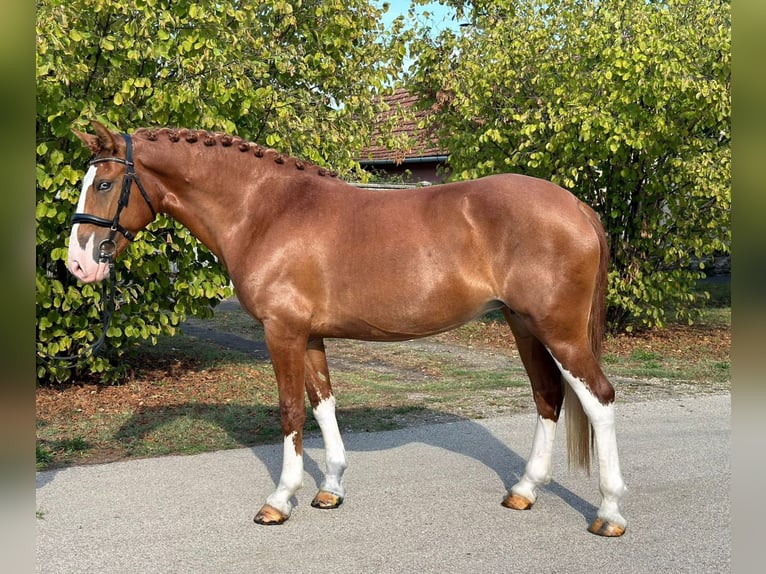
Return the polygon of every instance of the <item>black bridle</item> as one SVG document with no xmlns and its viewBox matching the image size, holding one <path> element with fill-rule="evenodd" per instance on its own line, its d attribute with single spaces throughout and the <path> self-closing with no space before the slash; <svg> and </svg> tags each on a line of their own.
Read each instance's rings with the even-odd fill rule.
<svg viewBox="0 0 766 574">
<path fill-rule="evenodd" d="M 111 263 L 116 250 L 114 239 L 119 231 L 128 241 L 132 241 L 135 237 L 134 233 L 121 226 L 119 220 L 123 209 L 127 207 L 133 182 L 135 183 L 154 217 L 156 217 L 157 213 L 134 168 L 131 136 L 127 134 L 122 134 L 126 144 L 125 159 L 117 157 L 104 157 L 91 160 L 88 165 L 91 166 L 99 163 L 110 162 L 120 163 L 126 166 L 118 205 L 115 215 L 111 220 L 85 213 L 74 213 L 71 219 L 71 224 L 84 223 L 109 228 L 110 232 L 107 238 L 101 241 L 99 245 L 99 262 Z"/>
<path fill-rule="evenodd" d="M 102 322 L 103 328 L 100 337 L 92 344 L 87 346 L 77 354 L 65 355 L 52 355 L 41 352 L 37 354 L 44 360 L 53 360 L 66 363 L 71 367 L 77 365 L 79 361 L 95 354 L 103 347 L 115 308 L 114 257 L 116 250 L 115 236 L 120 232 L 129 242 L 135 238 L 135 234 L 121 225 L 119 221 L 121 213 L 128 205 L 133 181 L 135 183 L 154 217 L 157 213 L 134 168 L 132 144 L 131 137 L 127 134 L 122 134 L 126 144 L 125 158 L 113 157 L 96 158 L 89 162 L 89 166 L 105 162 L 113 162 L 120 163 L 126 166 L 118 206 L 115 214 L 112 220 L 85 213 L 74 213 L 71 219 L 71 225 L 82 223 L 105 227 L 110 229 L 108 237 L 99 243 L 99 262 L 109 264 L 109 269 L 103 298 Z"/>
</svg>

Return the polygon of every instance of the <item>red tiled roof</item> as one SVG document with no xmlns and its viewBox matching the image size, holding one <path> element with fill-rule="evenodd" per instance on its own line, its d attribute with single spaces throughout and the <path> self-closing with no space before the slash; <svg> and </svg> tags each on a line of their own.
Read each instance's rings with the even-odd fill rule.
<svg viewBox="0 0 766 574">
<path fill-rule="evenodd" d="M 414 111 L 414 118 L 400 123 L 395 126 L 393 132 L 395 136 L 400 135 L 406 136 L 415 141 L 413 145 L 406 149 L 391 149 L 377 145 L 370 146 L 362 150 L 359 157 L 361 163 L 373 161 L 392 161 L 398 165 L 409 159 L 429 157 L 443 157 L 449 155 L 449 152 L 438 145 L 438 140 L 431 130 L 417 128 L 418 121 L 430 114 L 432 110 Z M 405 89 L 397 89 L 394 94 L 388 96 L 383 99 L 389 106 L 389 111 L 383 113 L 377 123 L 382 123 L 395 117 L 399 108 L 409 111 L 418 100 L 417 95 L 412 95 Z"/>
</svg>

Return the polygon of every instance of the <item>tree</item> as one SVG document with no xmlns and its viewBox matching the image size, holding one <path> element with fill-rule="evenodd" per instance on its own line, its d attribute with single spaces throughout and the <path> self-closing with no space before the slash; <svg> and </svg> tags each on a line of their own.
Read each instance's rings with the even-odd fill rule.
<svg viewBox="0 0 766 574">
<path fill-rule="evenodd" d="M 418 55 L 411 71 L 410 85 L 422 94 L 424 105 L 440 104 L 432 119 L 444 146 L 451 150 L 450 167 L 457 178 L 471 178 L 504 171 L 516 171 L 551 180 L 567 188 L 598 211 L 608 233 L 612 259 L 607 313 L 613 329 L 661 325 L 671 316 L 690 319 L 696 296 L 692 289 L 702 273 L 690 271 L 690 261 L 730 251 L 730 213 L 731 25 L 729 0 L 497 0 L 447 0 L 470 24 L 457 33 L 447 29 L 435 38 L 422 30 L 410 51 Z"/>
<path fill-rule="evenodd" d="M 380 97 L 400 68 L 404 50 L 386 36 L 380 21 L 381 11 L 367 0 L 273 0 L 222 2 L 207 0 L 132 0 L 121 2 L 98 0 L 44 0 L 37 3 L 37 229 L 37 354 L 61 355 L 75 352 L 100 335 L 100 289 L 76 284 L 65 268 L 66 240 L 88 153 L 69 130 L 85 128 L 92 117 L 118 130 L 165 125 L 226 131 L 346 173 L 354 167 L 359 148 L 369 143 Z M 126 251 L 117 265 L 118 309 L 108 333 L 109 346 L 119 353 L 130 343 L 172 333 L 186 314 L 207 315 L 220 298 L 230 293 L 229 281 L 216 259 L 181 226 L 161 215 Z M 54 362 L 38 361 L 38 378 L 64 381 L 74 372 Z M 79 366 L 77 372 L 112 373 L 108 359 L 99 357 Z"/>
</svg>

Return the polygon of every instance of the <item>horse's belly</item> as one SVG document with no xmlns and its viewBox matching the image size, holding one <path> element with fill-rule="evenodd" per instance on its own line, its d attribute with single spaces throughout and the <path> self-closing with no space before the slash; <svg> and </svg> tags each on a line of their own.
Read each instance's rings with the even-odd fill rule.
<svg viewBox="0 0 766 574">
<path fill-rule="evenodd" d="M 326 314 L 317 326 L 324 336 L 382 341 L 405 340 L 428 336 L 451 330 L 479 317 L 489 311 L 502 308 L 505 304 L 491 296 L 456 301 L 454 297 L 445 294 L 442 298 L 426 299 L 415 296 L 393 300 L 372 298 L 363 306 L 340 306 Z"/>
</svg>

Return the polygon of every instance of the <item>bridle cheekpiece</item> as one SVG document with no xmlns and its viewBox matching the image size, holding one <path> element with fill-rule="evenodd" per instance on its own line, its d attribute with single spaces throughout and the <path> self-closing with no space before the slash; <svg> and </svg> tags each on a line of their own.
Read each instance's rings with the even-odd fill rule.
<svg viewBox="0 0 766 574">
<path fill-rule="evenodd" d="M 120 163 L 126 166 L 122 184 L 121 192 L 116 213 L 112 220 L 85 213 L 74 213 L 71 219 L 71 225 L 81 223 L 110 228 L 109 236 L 99 243 L 99 262 L 110 263 L 116 251 L 115 236 L 119 232 L 129 241 L 135 239 L 135 234 L 122 226 L 119 221 L 122 210 L 127 207 L 129 201 L 131 188 L 134 181 L 154 217 L 156 217 L 157 213 L 134 168 L 131 136 L 127 134 L 121 134 L 126 144 L 126 155 L 125 159 L 117 157 L 106 157 L 93 159 L 89 162 L 89 166 L 105 162 L 113 162 Z"/>
</svg>

